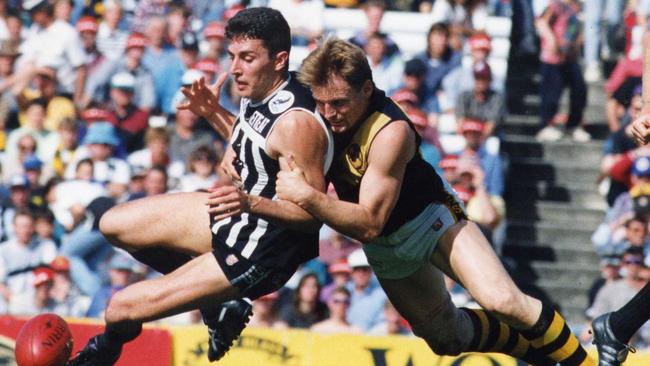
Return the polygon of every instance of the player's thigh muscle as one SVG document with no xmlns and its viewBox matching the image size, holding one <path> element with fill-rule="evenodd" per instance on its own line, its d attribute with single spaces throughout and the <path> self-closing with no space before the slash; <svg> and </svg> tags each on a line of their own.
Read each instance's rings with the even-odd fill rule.
<svg viewBox="0 0 650 366">
<path fill-rule="evenodd" d="M 114 244 L 129 250 L 134 250 L 159 246 L 177 250 L 193 255 L 205 253 L 211 250 L 211 236 L 209 215 L 205 203 L 207 199 L 207 193 L 194 192 L 196 193 L 180 193 L 159 195 L 128 202 L 115 206 L 104 215 L 100 223 L 100 228 L 106 237 Z"/>
<path fill-rule="evenodd" d="M 154 320 L 192 310 L 210 304 L 221 302 L 239 296 L 239 290 L 232 286 L 223 273 L 212 253 L 206 253 L 197 257 L 169 274 L 157 278 L 136 283 L 115 294 L 110 303 L 106 313 L 106 319 L 109 323 L 129 320 L 142 322 Z"/>
</svg>

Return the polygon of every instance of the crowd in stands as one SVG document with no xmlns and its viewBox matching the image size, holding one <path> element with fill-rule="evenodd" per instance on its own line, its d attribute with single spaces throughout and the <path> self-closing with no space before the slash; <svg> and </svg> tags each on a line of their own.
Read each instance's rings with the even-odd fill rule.
<svg viewBox="0 0 650 366">
<path fill-rule="evenodd" d="M 489 16 L 512 16 L 510 0 L 256 0 L 252 1 L 108 0 L 0 0 L 0 307 L 0 313 L 28 315 L 52 311 L 64 316 L 101 317 L 110 297 L 121 288 L 156 274 L 124 253 L 113 249 L 99 231 L 99 217 L 115 204 L 169 192 L 204 190 L 230 182 L 217 170 L 226 142 L 193 113 L 175 108 L 183 98 L 180 88 L 202 77 L 212 81 L 229 67 L 224 23 L 245 6 L 269 6 L 280 10 L 291 25 L 293 46 L 313 49 L 321 38 L 337 31 L 326 26 L 323 16 L 328 8 L 360 8 L 367 21 L 365 27 L 349 39 L 366 52 L 375 84 L 404 109 L 422 138 L 421 151 L 426 161 L 439 170 L 465 204 L 470 218 L 477 222 L 498 251 L 504 240 L 505 214 L 504 191 L 507 160 L 499 147 L 506 110 L 504 78 L 495 78 L 490 58 L 494 43 L 487 30 Z M 579 24 L 580 4 L 573 0 L 515 0 L 524 15 L 516 19 L 526 31 L 515 46 L 518 53 L 539 54 L 541 107 L 539 141 L 556 141 L 566 136 L 580 143 L 592 139 L 583 127 L 587 93 L 586 82 L 602 79 L 599 46 L 610 55 L 624 53 L 606 85 L 608 123 L 611 131 L 602 165 L 603 178 L 609 181 L 608 201 L 612 208 L 593 238 L 602 259 L 603 278 L 594 285 L 589 317 L 614 309 L 620 304 L 608 302 L 608 293 L 631 294 L 650 276 L 647 221 L 650 211 L 650 148 L 635 148 L 625 129 L 640 109 L 641 37 L 650 7 L 645 0 L 624 7 L 620 0 L 605 1 L 618 11 L 609 13 L 606 40 Z M 321 233 L 320 257 L 305 264 L 282 290 L 255 300 L 252 326 L 305 328 L 324 333 L 410 334 L 409 328 L 383 293 L 358 243 L 324 226 Z M 386 10 L 420 12 L 430 25 L 419 53 L 407 54 L 400 49 L 398 39 L 381 31 Z M 228 80 L 221 91 L 221 103 L 235 115 L 239 109 L 239 98 Z M 448 277 L 446 282 L 456 305 L 473 304 L 473 299 Z M 585 23 L 600 25 L 602 0 L 586 0 L 595 5 L 586 14 Z M 559 114 L 559 99 L 564 88 L 570 88 L 569 115 Z M 613 51 L 608 40 L 619 35 L 621 23 L 625 49 Z M 195 312 L 167 319 L 171 322 L 199 322 L 200 316 Z M 584 34 L 585 71 L 580 65 Z"/>
</svg>

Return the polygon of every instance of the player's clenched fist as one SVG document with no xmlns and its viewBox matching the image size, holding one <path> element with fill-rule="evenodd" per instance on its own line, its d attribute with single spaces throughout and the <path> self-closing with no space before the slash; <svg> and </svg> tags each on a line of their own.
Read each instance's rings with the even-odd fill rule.
<svg viewBox="0 0 650 366">
<path fill-rule="evenodd" d="M 650 113 L 642 113 L 637 119 L 633 121 L 631 131 L 636 143 L 641 146 L 647 144 L 650 140 Z"/>
<path fill-rule="evenodd" d="M 308 183 L 302 170 L 295 163 L 292 155 L 287 160 L 287 169 L 281 171 L 277 174 L 276 187 L 276 195 L 281 199 L 290 201 L 300 205 L 307 200 L 313 189 Z"/>
</svg>

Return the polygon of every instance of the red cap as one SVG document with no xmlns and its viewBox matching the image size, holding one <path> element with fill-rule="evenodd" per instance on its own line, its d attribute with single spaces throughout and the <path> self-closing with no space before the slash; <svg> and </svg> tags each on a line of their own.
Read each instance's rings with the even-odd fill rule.
<svg viewBox="0 0 650 366">
<path fill-rule="evenodd" d="M 233 17 L 240 11 L 244 9 L 243 5 L 238 4 L 232 6 L 225 11 L 223 15 L 223 19 L 226 21 Z"/>
<path fill-rule="evenodd" d="M 70 264 L 69 259 L 63 256 L 58 256 L 50 263 L 50 267 L 56 272 L 69 272 L 70 268 Z"/>
<path fill-rule="evenodd" d="M 218 63 L 213 60 L 209 58 L 204 58 L 195 63 L 193 67 L 193 68 L 202 72 L 207 73 L 216 73 L 219 71 L 219 67 Z"/>
<path fill-rule="evenodd" d="M 89 16 L 85 16 L 80 18 L 76 24 L 76 28 L 78 32 L 90 31 L 91 32 L 97 33 L 98 29 L 98 25 L 94 17 Z"/>
<path fill-rule="evenodd" d="M 458 184 L 453 186 L 454 191 L 455 191 L 458 196 L 463 202 L 467 202 L 474 196 L 474 192 L 466 187 Z"/>
<path fill-rule="evenodd" d="M 33 280 L 33 284 L 35 287 L 45 283 L 53 281 L 54 277 L 54 272 L 52 269 L 45 267 L 37 267 L 33 272 L 34 276 Z"/>
<path fill-rule="evenodd" d="M 96 108 L 90 108 L 80 112 L 80 118 L 85 121 L 88 122 L 106 121 L 109 118 L 110 114 L 108 111 L 102 109 Z"/>
<path fill-rule="evenodd" d="M 415 126 L 425 128 L 428 126 L 428 122 L 427 117 L 425 113 L 419 109 L 415 108 L 412 109 L 408 111 L 408 116 L 411 121 Z"/>
<path fill-rule="evenodd" d="M 482 32 L 478 32 L 473 35 L 469 38 L 469 45 L 471 50 L 477 49 L 481 49 L 485 50 L 489 52 L 491 49 L 491 38 L 486 33 Z"/>
<path fill-rule="evenodd" d="M 328 270 L 328 272 L 332 274 L 337 273 L 345 273 L 350 274 L 351 272 L 351 268 L 348 263 L 346 259 L 342 259 L 340 260 L 335 262 L 329 265 Z"/>
<path fill-rule="evenodd" d="M 419 100 L 418 96 L 414 93 L 411 91 L 405 89 L 401 89 L 396 92 L 391 97 L 395 102 L 400 103 L 405 102 L 409 102 L 413 104 L 418 104 Z"/>
<path fill-rule="evenodd" d="M 463 133 L 472 131 L 473 132 L 477 132 L 482 133 L 485 125 L 484 122 L 478 120 L 466 119 L 463 123 L 461 128 L 461 132 Z"/>
<path fill-rule="evenodd" d="M 147 46 L 148 40 L 143 34 L 135 32 L 130 35 L 129 36 L 127 40 L 126 46 L 126 50 L 127 49 L 134 47 L 139 47 L 144 48 Z"/>
<path fill-rule="evenodd" d="M 224 38 L 225 38 L 225 27 L 223 23 L 219 21 L 211 21 L 205 28 L 204 27 L 203 34 L 206 39 L 211 37 Z"/>
<path fill-rule="evenodd" d="M 446 155 L 445 157 L 441 159 L 439 163 L 439 167 L 442 169 L 453 168 L 457 168 L 458 164 L 458 155 Z"/>
</svg>

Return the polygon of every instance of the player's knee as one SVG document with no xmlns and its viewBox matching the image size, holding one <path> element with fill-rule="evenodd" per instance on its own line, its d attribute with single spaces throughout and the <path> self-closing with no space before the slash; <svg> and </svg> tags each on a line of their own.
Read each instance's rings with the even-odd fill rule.
<svg viewBox="0 0 650 366">
<path fill-rule="evenodd" d="M 521 301 L 523 300 L 523 294 L 517 288 L 502 288 L 497 291 L 491 291 L 489 296 L 486 296 L 480 303 L 481 305 L 486 311 L 510 317 L 516 314 L 517 309 L 520 308 Z"/>
<path fill-rule="evenodd" d="M 105 311 L 105 319 L 107 323 L 122 323 L 135 320 L 135 314 L 134 310 L 136 304 L 122 291 L 113 294 L 110 300 Z"/>
<path fill-rule="evenodd" d="M 124 232 L 125 228 L 125 224 L 122 219 L 119 213 L 120 209 L 118 207 L 114 207 L 109 210 L 100 218 L 99 225 L 99 229 L 106 239 L 114 245 L 119 246 L 122 242 L 120 239 Z"/>
<path fill-rule="evenodd" d="M 429 312 L 416 323 L 412 323 L 412 329 L 415 335 L 425 340 L 433 352 L 439 355 L 444 355 L 455 356 L 466 350 L 468 343 L 468 339 L 471 338 L 471 329 L 467 328 L 460 316 L 460 311 L 452 305 L 441 309 L 435 309 Z"/>
</svg>

